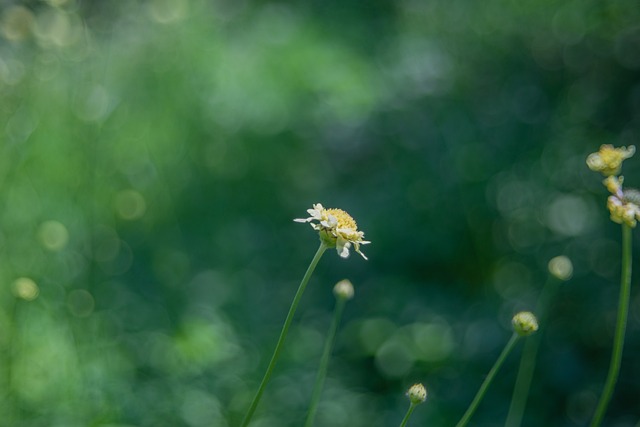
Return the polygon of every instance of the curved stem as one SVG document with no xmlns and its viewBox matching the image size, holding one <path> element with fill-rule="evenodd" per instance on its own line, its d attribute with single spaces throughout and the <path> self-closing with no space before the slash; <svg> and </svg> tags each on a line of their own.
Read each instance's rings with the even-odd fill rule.
<svg viewBox="0 0 640 427">
<path fill-rule="evenodd" d="M 314 420 L 327 372 L 330 357 L 336 333 L 346 301 L 346 299 L 337 296 L 336 308 L 335 306 L 334 315 L 326 340 L 312 395 L 310 406 L 304 426 L 309 427 L 313 425 Z"/>
<path fill-rule="evenodd" d="M 259 387 L 241 425 L 242 427 L 246 427 L 250 422 L 256 409 L 277 362 L 290 326 L 299 303 L 310 278 L 315 268 L 327 247 L 322 241 L 320 246 L 313 258 L 301 282 L 295 295 L 286 318 L 273 354 L 269 364 Z"/>
<path fill-rule="evenodd" d="M 8 409 L 8 422 L 15 421 L 15 418 L 20 419 L 16 396 L 13 391 L 14 387 L 14 377 L 13 367 L 15 360 L 16 349 L 19 345 L 18 338 L 18 320 L 17 316 L 19 300 L 16 296 L 10 303 L 9 314 L 9 323 L 5 325 L 6 331 L 6 346 L 4 349 L 6 368 L 6 391 L 5 395 Z"/>
<path fill-rule="evenodd" d="M 505 424 L 506 427 L 519 427 L 521 424 L 535 367 L 536 363 L 536 357 L 540 341 L 540 337 L 537 335 L 529 338 L 525 344 L 521 357 L 520 364 L 509 410 Z"/>
<path fill-rule="evenodd" d="M 541 339 L 541 329 L 533 336 L 527 338 L 521 357 L 520 364 L 516 380 L 508 414 L 505 424 L 506 427 L 518 427 L 521 425 L 536 364 L 536 359 Z M 542 290 L 535 311 L 542 329 L 546 323 L 547 314 L 550 303 L 557 289 L 558 280 L 550 275 Z"/>
<path fill-rule="evenodd" d="M 405 416 L 400 425 L 400 427 L 405 427 L 412 413 L 417 405 L 412 403 L 411 403 L 409 408 Z"/>
<path fill-rule="evenodd" d="M 517 333 L 514 333 L 491 369 L 481 386 L 474 399 L 460 421 L 458 423 L 455 427 L 462 427 L 466 425 L 477 408 L 480 402 L 486 393 L 488 387 L 497 373 L 499 369 L 508 355 L 512 350 L 520 337 Z"/>
<path fill-rule="evenodd" d="M 603 419 L 612 396 L 617 380 L 620 368 L 624 344 L 625 332 L 629 308 L 631 273 L 632 273 L 631 258 L 632 247 L 631 240 L 631 228 L 624 223 L 622 226 L 622 260 L 621 283 L 617 316 L 617 320 L 610 366 L 605 385 L 592 420 L 589 427 L 596 427 L 600 425 Z"/>
</svg>

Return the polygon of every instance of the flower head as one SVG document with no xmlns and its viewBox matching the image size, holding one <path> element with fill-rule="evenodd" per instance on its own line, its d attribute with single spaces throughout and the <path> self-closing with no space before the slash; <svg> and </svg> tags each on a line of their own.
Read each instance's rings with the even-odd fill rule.
<svg viewBox="0 0 640 427">
<path fill-rule="evenodd" d="M 357 253 L 359 253 L 364 259 L 368 259 L 360 250 L 360 245 L 371 243 L 364 240 L 364 233 L 357 230 L 357 225 L 354 219 L 346 212 L 340 209 L 326 209 L 319 203 L 313 205 L 313 208 L 306 211 L 311 216 L 307 218 L 293 219 L 297 222 L 309 222 L 312 228 L 319 232 L 321 240 L 330 247 L 335 247 L 339 255 L 344 258 L 349 257 L 349 250 L 352 245 Z M 317 220 L 317 224 L 312 222 Z"/>
<path fill-rule="evenodd" d="M 619 224 L 625 224 L 632 228 L 636 226 L 638 218 L 640 220 L 640 206 L 637 204 L 630 201 L 625 198 L 620 198 L 613 195 L 607 199 L 607 206 L 610 212 L 610 216 L 611 220 Z"/>
<path fill-rule="evenodd" d="M 426 400 L 427 396 L 427 392 L 423 384 L 417 383 L 410 387 L 406 393 L 406 394 L 410 401 L 412 405 L 416 405 L 422 403 Z"/>
<path fill-rule="evenodd" d="M 534 314 L 530 312 L 518 312 L 512 319 L 512 324 L 515 332 L 521 337 L 530 335 L 537 331 L 539 327 L 538 322 Z"/>
<path fill-rule="evenodd" d="M 599 172 L 606 176 L 610 176 L 619 174 L 622 163 L 624 160 L 633 156 L 635 152 L 635 146 L 615 148 L 609 144 L 605 144 L 600 147 L 598 152 L 589 155 L 586 162 L 589 168 L 594 171 Z"/>
</svg>

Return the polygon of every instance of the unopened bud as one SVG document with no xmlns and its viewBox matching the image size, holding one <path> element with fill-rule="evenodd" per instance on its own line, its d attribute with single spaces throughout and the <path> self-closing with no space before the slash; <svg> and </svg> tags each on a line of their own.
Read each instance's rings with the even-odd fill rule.
<svg viewBox="0 0 640 427">
<path fill-rule="evenodd" d="M 406 394 L 412 404 L 414 405 L 422 403 L 426 400 L 427 392 L 423 384 L 417 383 L 409 388 Z"/>
<path fill-rule="evenodd" d="M 351 282 L 347 279 L 343 279 L 337 283 L 334 287 L 333 291 L 336 298 L 346 300 L 352 299 L 354 295 L 354 288 Z"/>
<path fill-rule="evenodd" d="M 587 159 L 587 164 L 590 169 L 594 171 L 601 172 L 604 176 L 618 175 L 623 161 L 631 157 L 635 152 L 635 146 L 614 148 L 611 144 L 605 144 L 600 147 L 599 151 L 589 155 Z"/>
<path fill-rule="evenodd" d="M 514 330 L 518 335 L 522 337 L 530 335 L 537 331 L 539 327 L 537 319 L 533 313 L 529 312 L 519 312 L 512 318 L 512 323 Z"/>
</svg>

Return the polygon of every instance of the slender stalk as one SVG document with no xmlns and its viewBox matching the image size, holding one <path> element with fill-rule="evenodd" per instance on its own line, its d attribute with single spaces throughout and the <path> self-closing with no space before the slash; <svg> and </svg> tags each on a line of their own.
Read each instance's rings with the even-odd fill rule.
<svg viewBox="0 0 640 427">
<path fill-rule="evenodd" d="M 536 360 L 541 338 L 540 332 L 534 336 L 529 337 L 525 343 L 521 357 L 520 364 L 506 422 L 504 427 L 520 427 L 525 409 L 536 364 Z M 549 304 L 555 294 L 559 280 L 550 275 L 541 292 L 536 308 L 540 325 L 545 325 Z"/>
<path fill-rule="evenodd" d="M 400 425 L 400 427 L 405 427 L 412 413 L 417 405 L 418 404 L 411 403 L 405 416 L 402 421 Z"/>
<path fill-rule="evenodd" d="M 18 331 L 17 326 L 18 322 L 17 315 L 19 301 L 17 297 L 11 298 L 9 312 L 9 324 L 5 325 L 7 338 L 6 336 L 7 347 L 4 349 L 6 368 L 6 399 L 8 410 L 8 422 L 14 421 L 14 417 L 19 419 L 18 414 L 19 409 L 14 392 L 14 388 L 13 367 L 15 358 L 16 350 L 19 344 L 18 339 Z"/>
<path fill-rule="evenodd" d="M 535 336 L 528 339 L 525 344 L 522 355 L 510 406 L 505 425 L 505 427 L 519 427 L 521 424 L 536 363 L 536 357 L 540 342 L 540 336 Z"/>
<path fill-rule="evenodd" d="M 608 373 L 604 388 L 599 401 L 591 423 L 589 427 L 595 427 L 600 426 L 605 414 L 610 401 L 618 378 L 623 350 L 626 326 L 629 308 L 630 292 L 630 286 L 632 270 L 631 259 L 632 248 L 631 235 L 631 229 L 627 224 L 622 224 L 622 260 L 621 283 L 615 333 L 612 354 Z"/>
<path fill-rule="evenodd" d="M 520 336 L 516 333 L 514 333 L 508 342 L 488 374 L 472 402 L 460 421 L 458 423 L 455 427 L 462 427 L 466 425 L 477 408 L 477 407 L 484 396 L 490 384 L 508 355 L 512 351 Z"/>
<path fill-rule="evenodd" d="M 320 364 L 313 390 L 310 406 L 304 426 L 305 427 L 311 427 L 313 424 L 318 405 L 328 369 L 329 360 L 335 339 L 336 332 L 347 300 L 338 296 L 336 303 L 333 319 L 330 327 L 321 358 Z"/>
<path fill-rule="evenodd" d="M 251 420 L 260 400 L 273 371 L 281 351 L 290 326 L 297 308 L 311 276 L 327 247 L 322 241 L 319 247 L 302 279 L 291 305 L 283 326 L 272 357 L 259 387 L 247 412 L 240 427 L 247 427 Z"/>
</svg>

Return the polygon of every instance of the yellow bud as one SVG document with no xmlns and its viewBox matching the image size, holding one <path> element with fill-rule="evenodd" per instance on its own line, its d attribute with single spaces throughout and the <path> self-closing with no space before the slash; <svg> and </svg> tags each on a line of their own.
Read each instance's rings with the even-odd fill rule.
<svg viewBox="0 0 640 427">
<path fill-rule="evenodd" d="M 610 219 L 619 224 L 626 224 L 633 229 L 636 226 L 638 217 L 640 217 L 640 207 L 634 203 L 621 201 L 617 196 L 610 196 L 607 201 L 607 206 L 610 212 Z"/>
<path fill-rule="evenodd" d="M 609 176 L 602 181 L 608 191 L 612 194 L 616 195 L 620 195 L 624 178 L 622 176 L 618 177 L 614 176 Z"/>
<path fill-rule="evenodd" d="M 599 172 L 606 176 L 617 175 L 620 171 L 622 163 L 624 160 L 633 156 L 635 152 L 635 146 L 615 148 L 609 144 L 601 145 L 601 146 L 598 152 L 589 155 L 586 162 L 589 168 L 594 171 Z"/>
</svg>

